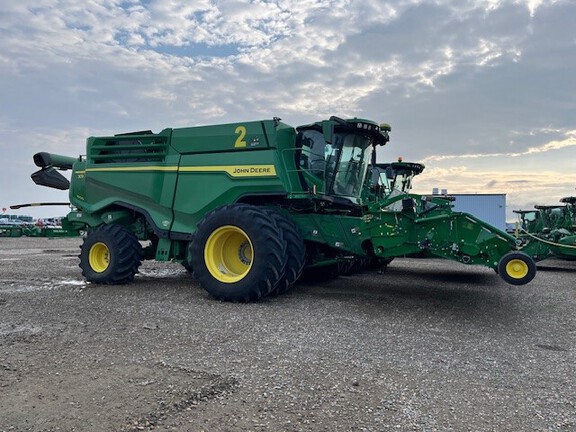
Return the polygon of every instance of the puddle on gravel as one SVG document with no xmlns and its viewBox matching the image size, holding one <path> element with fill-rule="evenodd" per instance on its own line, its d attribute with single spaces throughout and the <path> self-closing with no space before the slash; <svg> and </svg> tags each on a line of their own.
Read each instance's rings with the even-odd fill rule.
<svg viewBox="0 0 576 432">
<path fill-rule="evenodd" d="M 5 324 L 0 326 L 0 337 L 5 337 L 10 336 L 20 338 L 26 338 L 38 334 L 43 329 L 39 326 L 27 325 L 19 325 Z"/>
<path fill-rule="evenodd" d="M 184 274 L 187 273 L 185 269 L 181 268 L 165 268 L 161 269 L 140 269 L 138 274 L 136 274 L 136 277 L 151 278 L 165 278 L 171 276 L 177 276 L 179 277 Z"/>
<path fill-rule="evenodd" d="M 66 287 L 76 287 L 81 288 L 89 284 L 84 280 L 67 279 L 63 280 L 37 281 L 2 280 L 0 280 L 0 293 L 21 293 L 39 291 L 47 291 L 54 290 Z"/>
</svg>

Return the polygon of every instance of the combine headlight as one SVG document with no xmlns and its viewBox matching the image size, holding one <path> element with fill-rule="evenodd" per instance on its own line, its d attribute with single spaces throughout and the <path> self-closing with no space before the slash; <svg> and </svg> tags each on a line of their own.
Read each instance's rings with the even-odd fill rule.
<svg viewBox="0 0 576 432">
<path fill-rule="evenodd" d="M 369 131 L 379 131 L 380 129 L 380 127 L 376 125 L 368 123 L 358 122 L 357 121 L 356 126 L 357 128 Z"/>
</svg>

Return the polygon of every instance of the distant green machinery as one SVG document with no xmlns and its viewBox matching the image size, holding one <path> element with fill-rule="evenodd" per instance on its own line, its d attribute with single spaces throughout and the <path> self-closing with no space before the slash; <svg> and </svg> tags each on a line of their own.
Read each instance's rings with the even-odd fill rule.
<svg viewBox="0 0 576 432">
<path fill-rule="evenodd" d="M 143 258 L 179 262 L 193 273 L 198 282 L 215 298 L 230 301 L 253 301 L 270 294 L 286 292 L 297 281 L 304 269 L 342 268 L 361 259 L 385 265 L 394 257 L 423 253 L 468 264 L 479 264 L 495 269 L 506 282 L 516 285 L 529 283 L 536 274 L 535 260 L 518 249 L 515 238 L 468 214 L 453 212 L 447 200 L 410 194 L 409 182 L 422 165 L 395 163 L 388 167 L 376 162 L 376 147 L 388 143 L 390 127 L 369 120 L 332 118 L 294 128 L 277 119 L 185 128 L 165 129 L 158 133 L 145 131 L 87 139 L 86 156 L 76 158 L 44 153 L 34 154 L 34 161 L 41 169 L 31 176 L 37 184 L 68 190 L 72 210 L 66 217 L 66 228 L 86 232 L 80 252 L 80 266 L 86 279 L 94 283 L 117 284 L 132 281 Z M 58 170 L 72 170 L 70 184 Z"/>
<path fill-rule="evenodd" d="M 21 237 L 22 235 L 22 231 L 21 227 L 13 225 L 1 224 L 0 225 L 0 237 Z"/>
<path fill-rule="evenodd" d="M 534 210 L 515 210 L 519 217 L 517 236 L 523 246 L 523 250 L 530 255 L 537 261 L 552 257 L 568 260 L 576 260 L 576 197 L 565 197 L 560 200 L 564 205 L 536 205 Z"/>
<path fill-rule="evenodd" d="M 67 229 L 60 226 L 39 226 L 32 224 L 23 224 L 19 225 L 9 224 L 0 224 L 0 237 L 46 237 L 50 238 L 63 237 L 76 237 L 82 234 L 76 229 Z"/>
<path fill-rule="evenodd" d="M 39 220 L 35 222 L 32 216 L 18 215 L 1 215 L 0 220 L 0 237 L 47 237 L 51 238 L 58 237 L 70 237 L 79 236 L 80 232 L 75 228 L 68 226 L 65 219 L 64 223 L 66 227 L 61 226 L 60 221 L 56 218 L 50 218 L 45 221 Z M 26 207 L 32 207 L 46 205 L 68 205 L 68 203 L 35 203 L 31 204 L 11 205 L 10 209 L 20 209 Z"/>
</svg>

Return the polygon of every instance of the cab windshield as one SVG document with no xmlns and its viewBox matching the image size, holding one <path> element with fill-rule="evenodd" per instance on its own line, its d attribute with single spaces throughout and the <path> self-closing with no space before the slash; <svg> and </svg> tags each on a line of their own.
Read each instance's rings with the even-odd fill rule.
<svg viewBox="0 0 576 432">
<path fill-rule="evenodd" d="M 394 178 L 390 181 L 391 185 L 390 186 L 392 190 L 397 190 L 403 193 L 409 193 L 412 187 L 412 180 L 415 174 L 414 172 L 407 170 L 396 170 Z"/>
<path fill-rule="evenodd" d="M 303 172 L 305 180 L 309 188 L 317 193 L 321 193 L 355 199 L 359 199 L 362 192 L 362 188 L 371 156 L 371 138 L 356 132 L 344 131 L 334 133 L 332 143 L 326 143 L 322 132 L 314 129 L 302 130 L 302 153 L 300 159 L 300 167 Z"/>
</svg>

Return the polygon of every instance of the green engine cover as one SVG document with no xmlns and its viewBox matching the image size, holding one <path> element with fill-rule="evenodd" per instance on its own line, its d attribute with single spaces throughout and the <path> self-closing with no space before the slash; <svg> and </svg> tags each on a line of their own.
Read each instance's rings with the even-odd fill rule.
<svg viewBox="0 0 576 432">
<path fill-rule="evenodd" d="M 294 157 L 295 129 L 276 120 L 258 121 L 211 126 L 166 129 L 157 134 L 147 131 L 104 137 L 91 137 L 87 139 L 86 159 L 75 163 L 70 198 L 72 204 L 82 212 L 92 215 L 108 211 L 110 207 L 119 206 L 144 212 L 152 225 L 160 232 L 180 233 L 185 236 L 192 234 L 198 221 L 210 210 L 230 202 L 235 202 L 247 196 L 285 195 L 303 190 L 296 176 Z"/>
</svg>

